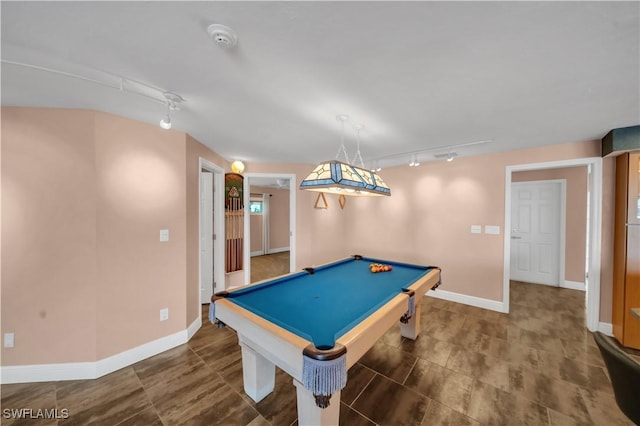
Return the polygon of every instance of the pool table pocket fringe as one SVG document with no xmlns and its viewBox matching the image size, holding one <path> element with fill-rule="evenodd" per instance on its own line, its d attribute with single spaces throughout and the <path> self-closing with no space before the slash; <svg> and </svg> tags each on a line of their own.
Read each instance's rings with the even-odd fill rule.
<svg viewBox="0 0 640 426">
<path fill-rule="evenodd" d="M 304 387 L 314 395 L 317 407 L 326 408 L 329 406 L 329 401 L 332 394 L 340 390 L 346 386 L 347 375 L 346 360 L 346 351 L 345 354 L 334 359 L 323 361 L 311 358 L 307 356 L 303 356 L 303 368 L 302 377 Z"/>
</svg>

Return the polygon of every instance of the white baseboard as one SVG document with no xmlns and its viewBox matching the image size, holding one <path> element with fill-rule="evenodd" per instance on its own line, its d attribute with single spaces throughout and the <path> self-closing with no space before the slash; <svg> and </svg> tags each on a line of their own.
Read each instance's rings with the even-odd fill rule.
<svg viewBox="0 0 640 426">
<path fill-rule="evenodd" d="M 273 254 L 283 252 L 290 251 L 290 247 L 286 247 L 272 248 L 267 250 L 266 253 L 262 250 L 256 251 L 251 252 L 250 255 L 252 257 L 264 255 L 269 254 Z"/>
<path fill-rule="evenodd" d="M 191 323 L 187 329 L 187 341 L 191 339 L 196 332 L 201 328 L 202 324 L 202 320 L 201 315 L 198 315 L 196 320 Z"/>
<path fill-rule="evenodd" d="M 79 380 L 94 379 L 110 373 L 185 343 L 192 337 L 201 325 L 201 318 L 197 319 L 186 329 L 114 355 L 94 362 L 63 363 L 55 364 L 4 366 L 0 367 L 0 384 L 73 380 Z"/>
<path fill-rule="evenodd" d="M 285 247 L 275 248 L 268 249 L 267 254 L 273 254 L 283 252 L 290 251 L 290 247 L 288 246 Z"/>
<path fill-rule="evenodd" d="M 609 336 L 613 336 L 612 324 L 611 323 L 607 323 L 599 322 L 598 325 L 598 331 Z"/>
<path fill-rule="evenodd" d="M 451 292 L 444 290 L 436 289 L 438 290 L 429 290 L 426 295 L 429 296 L 441 299 L 473 306 L 503 313 L 505 311 L 503 302 L 487 299 Z"/>
<path fill-rule="evenodd" d="M 562 286 L 561 287 L 569 289 L 584 291 L 586 291 L 586 287 L 584 283 L 572 281 L 565 280 Z"/>
</svg>

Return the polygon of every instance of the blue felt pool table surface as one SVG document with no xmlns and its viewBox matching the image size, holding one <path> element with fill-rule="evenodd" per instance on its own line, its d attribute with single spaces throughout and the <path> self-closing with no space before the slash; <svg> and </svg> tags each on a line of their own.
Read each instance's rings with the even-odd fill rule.
<svg viewBox="0 0 640 426">
<path fill-rule="evenodd" d="M 311 342 L 319 349 L 327 349 L 333 347 L 337 339 L 420 278 L 428 273 L 431 267 L 395 262 L 363 257 L 360 261 L 352 258 L 339 261 L 315 268 L 313 275 L 303 271 L 234 291 L 228 293 L 228 300 Z M 370 263 L 379 263 L 392 266 L 392 271 L 372 273 L 369 268 Z"/>
</svg>

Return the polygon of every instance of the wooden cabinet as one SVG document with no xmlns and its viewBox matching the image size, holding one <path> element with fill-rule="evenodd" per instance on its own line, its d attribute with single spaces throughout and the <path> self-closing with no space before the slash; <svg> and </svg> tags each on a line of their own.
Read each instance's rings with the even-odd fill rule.
<svg viewBox="0 0 640 426">
<path fill-rule="evenodd" d="M 616 160 L 615 224 L 614 229 L 614 265 L 613 288 L 613 308 L 612 317 L 613 333 L 623 346 L 640 349 L 640 321 L 631 312 L 631 308 L 640 308 L 640 150 L 618 156 Z"/>
</svg>

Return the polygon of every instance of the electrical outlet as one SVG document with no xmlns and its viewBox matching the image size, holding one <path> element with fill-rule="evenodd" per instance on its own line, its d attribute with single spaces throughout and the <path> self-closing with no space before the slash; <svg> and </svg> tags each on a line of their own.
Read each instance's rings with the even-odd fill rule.
<svg viewBox="0 0 640 426">
<path fill-rule="evenodd" d="M 169 240 L 169 230 L 167 229 L 161 229 L 160 232 L 160 242 L 168 242 Z"/>
<path fill-rule="evenodd" d="M 165 321 L 169 319 L 169 309 L 167 308 L 162 308 L 164 309 L 160 309 L 160 321 Z"/>
<path fill-rule="evenodd" d="M 14 333 L 5 333 L 4 336 L 4 347 L 7 348 L 13 348 L 14 346 L 15 341 L 14 340 Z"/>
</svg>

